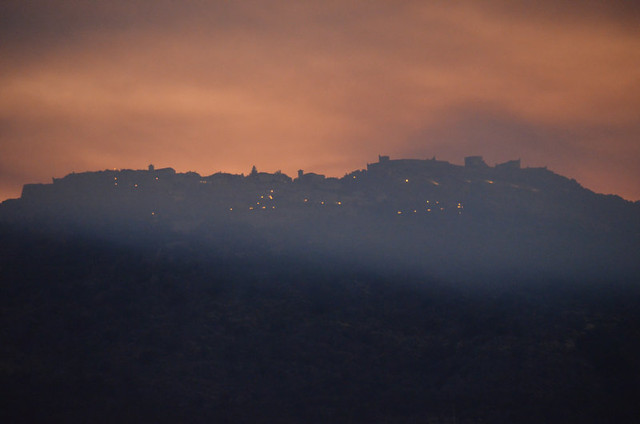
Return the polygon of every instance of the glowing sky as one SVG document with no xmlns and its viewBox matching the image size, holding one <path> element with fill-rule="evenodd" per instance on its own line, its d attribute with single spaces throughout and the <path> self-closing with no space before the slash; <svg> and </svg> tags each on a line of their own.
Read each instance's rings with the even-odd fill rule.
<svg viewBox="0 0 640 424">
<path fill-rule="evenodd" d="M 254 163 L 260 171 L 294 173 L 298 168 L 338 176 L 377 160 L 378 153 L 401 157 L 442 159 L 461 164 L 465 155 L 483 155 L 489 164 L 521 157 L 524 166 L 542 166 L 575 179 L 595 192 L 616 193 L 630 200 L 640 200 L 640 8 L 631 2 L 509 1 L 233 1 L 114 0 L 108 1 L 3 0 L 0 4 L 0 199 L 19 196 L 22 183 L 45 182 L 68 173 L 109 168 L 145 168 L 149 163 L 207 175 L 219 171 L 248 173 Z"/>
</svg>

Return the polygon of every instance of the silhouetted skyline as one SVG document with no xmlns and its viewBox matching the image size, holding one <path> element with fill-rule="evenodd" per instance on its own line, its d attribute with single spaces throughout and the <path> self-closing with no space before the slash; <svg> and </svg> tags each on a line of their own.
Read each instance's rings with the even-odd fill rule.
<svg viewBox="0 0 640 424">
<path fill-rule="evenodd" d="M 350 262 L 373 270 L 384 268 L 467 276 L 476 272 L 488 272 L 495 277 L 511 272 L 588 277 L 636 272 L 640 204 L 609 195 L 596 194 L 570 178 L 555 173 L 545 167 L 522 167 L 518 158 L 491 167 L 479 156 L 466 157 L 462 166 L 435 159 L 394 159 L 380 154 L 378 160 L 337 179 L 299 169 L 295 179 L 281 172 L 262 172 L 254 166 L 249 174 L 216 173 L 206 176 L 194 172 L 178 173 L 173 168 L 121 169 L 71 174 L 47 184 L 25 184 L 21 198 L 0 203 L 0 222 L 40 229 L 50 233 L 69 232 L 112 242 L 139 245 L 143 240 L 160 238 L 162 247 L 189 241 L 225 251 L 242 252 L 264 249 L 278 256 L 299 258 L 326 257 L 337 263 Z"/>
</svg>

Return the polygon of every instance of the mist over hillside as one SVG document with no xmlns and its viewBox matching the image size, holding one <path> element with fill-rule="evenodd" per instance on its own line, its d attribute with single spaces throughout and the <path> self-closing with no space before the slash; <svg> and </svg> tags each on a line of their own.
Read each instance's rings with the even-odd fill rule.
<svg viewBox="0 0 640 424">
<path fill-rule="evenodd" d="M 48 184 L 25 185 L 21 198 L 0 204 L 0 384 L 4 404 L 0 411 L 2 422 L 321 422 L 532 423 L 633 423 L 640 414 L 640 204 L 595 193 L 545 168 L 521 168 L 518 160 L 490 167 L 478 157 L 468 157 L 463 167 L 436 160 L 393 160 L 382 155 L 378 161 L 338 179 L 300 171 L 296 177 L 252 170 L 248 175 L 177 173 L 172 169 L 112 170 L 67 175 Z"/>
<path fill-rule="evenodd" d="M 207 248 L 239 252 L 256 248 L 303 260 L 316 256 L 361 266 L 408 269 L 443 276 L 465 276 L 485 273 L 497 276 L 514 274 L 564 275 L 596 278 L 636 273 L 639 269 L 640 225 L 640 205 L 614 196 L 596 194 L 567 178 L 543 168 L 521 168 L 519 159 L 490 167 L 479 157 L 467 157 L 463 167 L 436 160 L 393 160 L 381 155 L 378 161 L 339 179 L 302 171 L 293 179 L 279 172 L 272 174 L 253 170 L 249 175 L 177 173 L 172 169 L 116 170 L 71 174 L 47 184 L 26 184 L 21 199 L 5 201 L 0 209 L 2 221 L 50 232 L 65 232 L 117 243 L 158 243 L 161 249 L 192 243 L 206 244 Z"/>
</svg>

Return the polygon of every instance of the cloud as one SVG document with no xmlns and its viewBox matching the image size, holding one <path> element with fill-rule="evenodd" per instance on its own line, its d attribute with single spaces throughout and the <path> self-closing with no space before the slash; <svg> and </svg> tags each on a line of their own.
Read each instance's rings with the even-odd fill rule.
<svg viewBox="0 0 640 424">
<path fill-rule="evenodd" d="M 632 161 L 640 159 L 636 146 L 640 131 L 640 30 L 628 22 L 639 10 L 622 2 L 605 5 L 590 1 L 578 8 L 567 2 L 543 2 L 533 9 L 524 3 L 495 1 L 482 3 L 352 1 L 300 2 L 175 2 L 137 0 L 105 2 L 4 2 L 0 8 L 0 38 L 8 41 L 0 46 L 0 126 L 0 168 L 27 181 L 44 180 L 73 171 L 119 167 L 143 167 L 149 162 L 207 174 L 219 170 L 246 172 L 254 163 L 261 169 L 294 173 L 299 167 L 336 175 L 361 167 L 378 154 L 438 156 L 458 162 L 471 153 L 504 159 L 505 153 L 574 177 L 590 188 L 640 199 L 640 179 Z M 20 192 L 18 188 L 0 193 L 2 198 Z"/>
</svg>

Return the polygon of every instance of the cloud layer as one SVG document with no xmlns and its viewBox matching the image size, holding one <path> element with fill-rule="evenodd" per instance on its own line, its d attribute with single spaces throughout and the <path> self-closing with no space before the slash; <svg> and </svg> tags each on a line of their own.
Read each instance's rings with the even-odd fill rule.
<svg viewBox="0 0 640 424">
<path fill-rule="evenodd" d="M 534 10 L 519 2 L 322 1 L 318 2 L 251 1 L 189 2 L 156 1 L 60 2 L 10 0 L 0 10 L 0 74 L 0 198 L 18 197 L 21 184 L 79 171 L 112 168 L 142 168 L 149 163 L 208 174 L 218 171 L 247 172 L 254 164 L 261 170 L 293 173 L 300 168 L 339 176 L 376 159 L 379 153 L 400 157 L 436 157 L 460 163 L 464 155 L 481 154 L 491 163 L 520 157 L 525 165 L 546 165 L 598 192 L 616 193 L 633 200 L 640 198 L 640 34 L 638 9 L 625 2 L 587 2 L 577 9 L 568 2 L 538 2 Z"/>
</svg>

